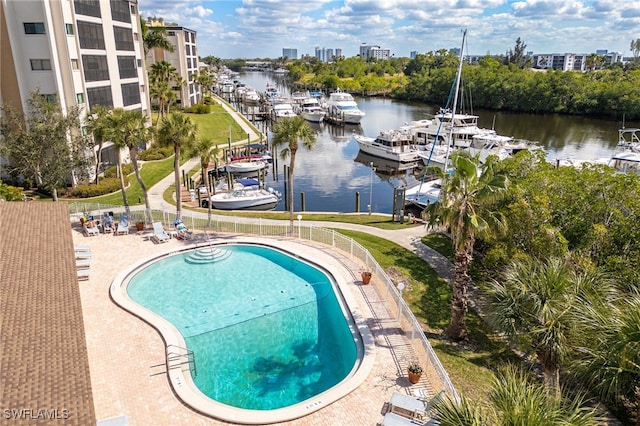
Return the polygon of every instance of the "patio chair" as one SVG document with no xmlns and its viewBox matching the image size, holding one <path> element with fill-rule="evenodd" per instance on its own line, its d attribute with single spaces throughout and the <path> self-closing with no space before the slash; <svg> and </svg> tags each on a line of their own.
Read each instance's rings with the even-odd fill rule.
<svg viewBox="0 0 640 426">
<path fill-rule="evenodd" d="M 183 240 L 190 239 L 192 234 L 192 233 L 180 219 L 176 219 L 174 222 L 174 226 L 177 233 L 176 238 L 179 239 Z"/>
<path fill-rule="evenodd" d="M 100 232 L 98 227 L 95 221 L 93 220 L 88 220 L 86 221 L 82 221 L 82 231 L 85 236 L 95 236 L 99 234 Z"/>
<path fill-rule="evenodd" d="M 104 233 L 109 233 L 113 232 L 114 227 L 113 212 L 106 212 L 104 213 L 103 222 L 103 229 Z"/>
<path fill-rule="evenodd" d="M 124 214 L 120 216 L 116 231 L 115 232 L 116 235 L 128 234 L 129 230 L 129 222 L 128 215 Z"/>
<path fill-rule="evenodd" d="M 163 227 L 161 222 L 153 222 L 153 235 L 151 236 L 151 240 L 157 243 L 161 243 L 169 241 L 170 237 L 165 231 Z"/>
</svg>

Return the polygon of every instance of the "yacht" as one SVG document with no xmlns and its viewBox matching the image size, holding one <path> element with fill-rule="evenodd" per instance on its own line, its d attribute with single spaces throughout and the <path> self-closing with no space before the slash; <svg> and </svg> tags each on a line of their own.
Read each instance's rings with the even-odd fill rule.
<svg viewBox="0 0 640 426">
<path fill-rule="evenodd" d="M 412 126 L 404 126 L 396 130 L 382 131 L 375 137 L 370 137 L 354 134 L 354 138 L 359 145 L 360 151 L 373 156 L 401 163 L 408 162 L 414 162 L 419 160 L 419 152 L 414 146 Z"/>
<path fill-rule="evenodd" d="M 325 110 L 321 106 L 317 98 L 313 97 L 306 97 L 301 103 L 299 114 L 308 121 L 318 123 L 322 121 L 325 115 Z"/>
<path fill-rule="evenodd" d="M 291 103 L 287 102 L 280 102 L 282 103 L 277 103 L 272 106 L 272 113 L 274 120 L 277 120 L 284 117 L 289 118 L 297 116 L 295 112 Z"/>
<path fill-rule="evenodd" d="M 359 109 L 357 104 L 351 94 L 346 92 L 342 92 L 339 88 L 336 92 L 331 93 L 326 103 L 327 113 L 324 119 L 340 124 L 359 124 L 365 113 Z"/>
<path fill-rule="evenodd" d="M 429 120 L 424 121 L 426 125 L 416 132 L 416 143 L 421 144 L 435 143 L 439 145 L 448 144 L 455 148 L 469 148 L 475 135 L 480 135 L 495 134 L 495 130 L 482 128 L 478 127 L 478 115 L 458 113 L 453 114 L 450 110 L 442 109 Z"/>
</svg>

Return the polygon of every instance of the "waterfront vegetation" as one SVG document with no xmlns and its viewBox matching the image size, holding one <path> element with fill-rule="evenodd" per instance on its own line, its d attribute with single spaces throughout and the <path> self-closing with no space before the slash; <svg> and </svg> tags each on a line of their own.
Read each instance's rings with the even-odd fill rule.
<svg viewBox="0 0 640 426">
<path fill-rule="evenodd" d="M 640 70 L 635 62 L 623 66 L 617 63 L 604 68 L 586 72 L 553 70 L 536 70 L 513 63 L 508 64 L 498 58 L 487 55 L 474 64 L 465 63 L 462 70 L 463 92 L 468 94 L 464 104 L 468 107 L 497 110 L 532 113 L 557 113 L 595 116 L 610 119 L 620 119 L 624 116 L 630 120 L 640 119 Z M 443 49 L 418 55 L 414 59 L 398 58 L 383 61 L 365 60 L 358 57 L 339 59 L 333 63 L 323 63 L 313 59 L 292 61 L 288 66 L 290 82 L 294 85 L 307 88 L 332 91 L 336 88 L 365 95 L 388 95 L 399 99 L 424 102 L 442 106 L 449 105 L 451 86 L 457 70 L 458 56 L 453 52 Z"/>
</svg>

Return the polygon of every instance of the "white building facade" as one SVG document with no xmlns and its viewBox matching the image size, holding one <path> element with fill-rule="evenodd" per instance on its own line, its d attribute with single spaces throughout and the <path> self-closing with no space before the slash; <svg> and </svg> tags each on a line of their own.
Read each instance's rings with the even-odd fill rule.
<svg viewBox="0 0 640 426">
<path fill-rule="evenodd" d="M 96 105 L 140 111 L 149 117 L 149 103 L 137 0 L 66 0 L 62 1 L 38 0 L 23 1 L 0 0 L 0 46 L 2 57 L 0 64 L 0 103 L 10 104 L 15 108 L 24 112 L 31 93 L 37 89 L 49 99 L 58 103 L 64 113 L 77 104 L 81 109 L 83 119 Z M 103 159 L 113 164 L 116 157 L 112 144 L 106 143 L 103 152 Z"/>
</svg>

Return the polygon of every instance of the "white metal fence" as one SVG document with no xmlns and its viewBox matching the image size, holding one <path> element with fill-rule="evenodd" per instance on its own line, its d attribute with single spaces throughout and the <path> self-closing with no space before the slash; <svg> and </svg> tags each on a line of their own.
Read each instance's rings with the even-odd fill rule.
<svg viewBox="0 0 640 426">
<path fill-rule="evenodd" d="M 294 225 L 292 235 L 290 221 L 243 217 L 212 215 L 210 226 L 207 213 L 183 211 L 181 217 L 186 226 L 195 231 L 259 235 L 269 237 L 289 237 L 303 239 L 327 245 L 340 250 L 362 261 L 371 272 L 380 279 L 371 282 L 391 313 L 396 316 L 400 327 L 410 343 L 412 348 L 422 365 L 426 365 L 430 380 L 437 378 L 440 383 L 432 383 L 448 393 L 454 400 L 459 401 L 459 396 L 450 379 L 418 322 L 391 279 L 368 251 L 354 240 L 335 231 L 315 226 L 309 226 L 298 220 Z M 100 217 L 106 212 L 113 212 L 114 216 L 129 214 L 130 223 L 145 220 L 144 206 L 129 208 L 91 203 L 74 203 L 69 205 L 71 216 L 78 218 L 85 215 Z M 172 228 L 176 215 L 165 211 L 152 210 L 152 221 L 162 222 L 165 227 Z"/>
</svg>

